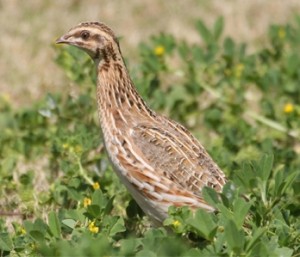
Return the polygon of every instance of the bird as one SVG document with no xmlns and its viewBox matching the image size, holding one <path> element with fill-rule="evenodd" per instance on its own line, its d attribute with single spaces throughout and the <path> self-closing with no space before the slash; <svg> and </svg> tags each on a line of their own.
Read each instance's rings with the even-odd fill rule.
<svg viewBox="0 0 300 257">
<path fill-rule="evenodd" d="M 130 76 L 122 55 L 118 39 L 113 30 L 102 22 L 82 22 L 57 39 L 56 43 L 74 46 L 86 52 L 93 60 L 97 71 L 96 90 L 96 98 L 101 130 L 106 151 L 114 170 L 133 198 L 154 224 L 162 224 L 168 216 L 168 210 L 170 206 L 180 207 L 187 206 L 193 210 L 200 208 L 208 212 L 215 212 L 214 208 L 203 199 L 202 191 L 205 186 L 213 188 L 216 192 L 220 193 L 226 181 L 226 176 L 202 145 L 184 126 L 150 109 L 138 92 Z"/>
</svg>

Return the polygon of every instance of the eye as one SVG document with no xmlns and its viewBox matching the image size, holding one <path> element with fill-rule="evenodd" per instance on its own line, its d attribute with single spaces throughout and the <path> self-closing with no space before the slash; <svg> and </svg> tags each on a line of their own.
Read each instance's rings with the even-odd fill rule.
<svg viewBox="0 0 300 257">
<path fill-rule="evenodd" d="M 80 35 L 83 40 L 87 40 L 90 36 L 90 33 L 88 31 L 84 30 L 85 31 L 82 31 Z"/>
</svg>

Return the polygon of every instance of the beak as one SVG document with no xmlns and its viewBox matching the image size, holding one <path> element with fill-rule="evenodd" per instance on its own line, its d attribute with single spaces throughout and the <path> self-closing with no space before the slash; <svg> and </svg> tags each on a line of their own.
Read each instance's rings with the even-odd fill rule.
<svg viewBox="0 0 300 257">
<path fill-rule="evenodd" d="M 55 41 L 56 44 L 61 44 L 65 43 L 68 44 L 69 42 L 65 37 L 65 35 L 62 36 Z"/>
</svg>

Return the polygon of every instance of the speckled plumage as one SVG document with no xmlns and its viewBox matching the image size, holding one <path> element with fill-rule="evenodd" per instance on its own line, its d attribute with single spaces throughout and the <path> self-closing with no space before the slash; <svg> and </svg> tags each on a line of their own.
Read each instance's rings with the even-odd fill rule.
<svg viewBox="0 0 300 257">
<path fill-rule="evenodd" d="M 168 206 L 189 206 L 193 208 L 202 208 L 208 211 L 214 211 L 212 207 L 203 200 L 201 193 L 203 186 L 213 187 L 217 191 L 221 191 L 226 180 L 223 173 L 209 155 L 201 144 L 193 137 L 189 131 L 179 124 L 149 109 L 136 90 L 125 66 L 117 39 L 112 30 L 102 23 L 94 22 L 87 22 L 80 24 L 58 39 L 56 43 L 64 43 L 76 46 L 87 52 L 95 62 L 98 74 L 97 81 L 97 101 L 101 127 L 107 152 L 115 171 L 140 206 L 149 217 L 157 223 L 162 222 L 167 216 Z"/>
</svg>

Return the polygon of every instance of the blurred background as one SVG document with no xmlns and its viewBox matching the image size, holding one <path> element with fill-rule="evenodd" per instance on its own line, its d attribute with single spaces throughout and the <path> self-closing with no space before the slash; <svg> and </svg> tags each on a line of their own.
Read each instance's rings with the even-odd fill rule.
<svg viewBox="0 0 300 257">
<path fill-rule="evenodd" d="M 125 1 L 97 0 L 82 1 L 76 0 L 65 1 L 59 0 L 29 0 L 25 1 L 9 0 L 1 0 L 0 5 L 0 20 L 2 25 L 0 41 L 0 94 L 16 107 L 27 105 L 40 98 L 47 92 L 51 92 L 59 90 L 69 82 L 64 73 L 53 61 L 56 56 L 54 42 L 56 38 L 73 26 L 82 21 L 101 21 L 113 28 L 117 35 L 122 38 L 121 46 L 125 57 L 130 63 L 135 63 L 137 54 L 135 51 L 138 44 L 144 41 L 151 35 L 161 32 L 171 33 L 176 37 L 192 42 L 199 41 L 199 37 L 194 27 L 195 20 L 201 18 L 210 26 L 219 16 L 223 16 L 225 20 L 225 29 L 223 35 L 229 36 L 238 41 L 247 41 L 253 49 L 258 44 L 264 43 L 264 39 L 269 24 L 284 23 L 300 10 L 300 1 L 296 0 L 258 0 L 246 1 L 242 0 L 222 1 L 215 0 L 207 1 L 203 0 L 167 1 L 160 0 L 142 1 L 137 0 Z"/>
</svg>

